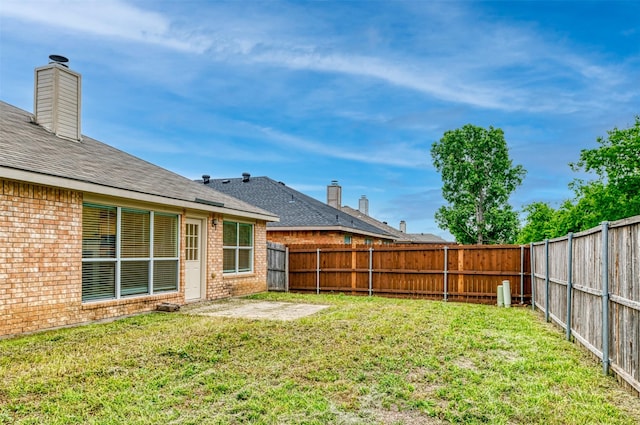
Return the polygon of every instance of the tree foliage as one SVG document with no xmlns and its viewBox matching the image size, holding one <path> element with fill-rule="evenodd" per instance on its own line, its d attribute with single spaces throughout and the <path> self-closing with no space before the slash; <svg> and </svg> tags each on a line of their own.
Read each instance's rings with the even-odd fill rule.
<svg viewBox="0 0 640 425">
<path fill-rule="evenodd" d="M 566 201 L 556 210 L 545 204 L 537 202 L 524 207 L 524 211 L 527 215 L 525 224 L 518 237 L 518 243 L 526 243 L 565 235 L 570 232 L 576 232 L 595 227 L 604 221 L 612 221 L 640 214 L 640 116 L 636 116 L 634 125 L 626 129 L 615 129 L 608 131 L 608 138 L 597 138 L 599 147 L 592 149 L 582 149 L 578 162 L 569 164 L 574 171 L 594 172 L 597 176 L 596 180 L 585 181 L 576 179 L 569 185 L 576 195 L 572 201 Z"/>
<path fill-rule="evenodd" d="M 441 228 L 449 230 L 459 243 L 467 244 L 506 243 L 512 242 L 517 234 L 518 228 L 517 214 L 508 202 L 509 196 L 521 183 L 526 172 L 521 165 L 514 166 L 509 158 L 508 149 L 502 129 L 490 127 L 486 129 L 468 124 L 459 129 L 445 132 L 440 141 L 433 143 L 431 150 L 434 166 L 441 174 L 443 183 L 442 194 L 448 204 L 437 211 L 435 218 Z"/>
</svg>

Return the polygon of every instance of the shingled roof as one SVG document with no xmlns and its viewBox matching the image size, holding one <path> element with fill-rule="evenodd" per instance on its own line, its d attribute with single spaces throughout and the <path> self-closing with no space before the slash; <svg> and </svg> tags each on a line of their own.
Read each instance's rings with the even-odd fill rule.
<svg viewBox="0 0 640 425">
<path fill-rule="evenodd" d="M 409 233 L 404 233 L 399 230 L 392 227 L 387 224 L 365 214 L 360 211 L 344 205 L 341 210 L 348 214 L 379 228 L 391 234 L 395 237 L 397 243 L 448 243 L 444 239 L 436 235 L 428 233 L 413 234 Z"/>
<path fill-rule="evenodd" d="M 223 193 L 212 190 L 165 169 L 86 136 L 79 142 L 58 137 L 35 123 L 32 114 L 0 101 L 0 177 L 20 180 L 100 194 L 108 192 L 117 196 L 209 211 L 215 211 L 271 221 L 277 220 L 277 215 Z"/>
<path fill-rule="evenodd" d="M 280 217 L 280 222 L 267 224 L 267 229 L 286 228 L 291 228 L 321 230 L 336 229 L 365 235 L 385 238 L 391 240 L 395 239 L 392 235 L 374 226 L 293 189 L 268 177 L 250 177 L 245 178 L 211 179 L 205 186 L 228 194 L 260 207 Z"/>
</svg>

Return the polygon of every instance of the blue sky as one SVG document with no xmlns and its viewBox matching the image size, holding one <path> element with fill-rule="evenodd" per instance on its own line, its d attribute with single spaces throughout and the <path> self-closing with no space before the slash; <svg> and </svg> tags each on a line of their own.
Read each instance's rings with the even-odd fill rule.
<svg viewBox="0 0 640 425">
<path fill-rule="evenodd" d="M 272 178 L 325 202 L 327 184 L 337 179 L 343 188 L 343 204 L 357 208 L 361 194 L 370 198 L 369 214 L 396 227 L 405 219 L 409 233 L 433 233 L 449 238 L 450 234 L 438 228 L 432 216 L 442 203 L 440 175 L 433 169 L 429 147 L 447 131 L 468 124 L 503 128 L 514 164 L 522 164 L 529 174 L 510 200 L 516 210 L 533 201 L 546 201 L 555 206 L 573 195 L 566 185 L 578 176 L 567 164 L 577 160 L 581 149 L 596 147 L 596 139 L 615 127 L 630 127 L 640 110 L 640 1 L 202 1 L 112 1 L 4 0 L 0 6 L 0 99 L 31 112 L 33 108 L 33 68 L 47 64 L 50 53 L 69 57 L 71 69 L 83 74 L 82 132 L 90 136 L 193 179 L 207 173 L 214 178 L 240 177 L 243 172 Z"/>
</svg>

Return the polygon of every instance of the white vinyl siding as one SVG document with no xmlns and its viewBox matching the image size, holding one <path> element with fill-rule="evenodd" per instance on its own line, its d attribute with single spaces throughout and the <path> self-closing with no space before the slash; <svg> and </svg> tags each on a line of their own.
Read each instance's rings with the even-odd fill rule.
<svg viewBox="0 0 640 425">
<path fill-rule="evenodd" d="M 80 140 L 81 136 L 81 75 L 68 69 L 64 69 L 57 65 L 49 65 L 44 67 L 36 69 L 36 83 L 35 111 L 37 123 L 59 136 L 74 140 Z"/>
<path fill-rule="evenodd" d="M 247 273 L 253 271 L 253 225 L 239 222 L 224 221 L 223 226 L 223 273 Z"/>
<path fill-rule="evenodd" d="M 178 215 L 126 208 L 91 204 L 83 204 L 83 256 L 82 301 L 114 299 L 130 296 L 150 295 L 162 292 L 178 291 L 178 250 Z"/>
</svg>

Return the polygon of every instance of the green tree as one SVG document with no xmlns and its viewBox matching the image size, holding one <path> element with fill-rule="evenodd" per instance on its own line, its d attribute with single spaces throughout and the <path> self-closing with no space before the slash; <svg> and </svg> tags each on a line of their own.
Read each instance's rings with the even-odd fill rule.
<svg viewBox="0 0 640 425">
<path fill-rule="evenodd" d="M 522 211 L 527 215 L 525 223 L 520 232 L 516 242 L 521 244 L 544 240 L 544 239 L 556 237 L 556 224 L 554 221 L 558 215 L 557 211 L 548 204 L 543 202 L 535 202 L 525 206 Z"/>
<path fill-rule="evenodd" d="M 441 174 L 443 183 L 442 194 L 448 205 L 441 207 L 436 213 L 435 218 L 441 228 L 449 230 L 459 243 L 467 244 L 508 243 L 514 240 L 518 230 L 518 218 L 508 201 L 510 195 L 521 183 L 526 172 L 521 165 L 514 166 L 509 158 L 508 149 L 502 129 L 490 127 L 486 129 L 468 124 L 459 129 L 445 132 L 439 142 L 433 143 L 431 150 L 434 166 Z"/>
<path fill-rule="evenodd" d="M 600 146 L 595 149 L 582 149 L 578 163 L 570 164 L 574 171 L 582 170 L 597 173 L 598 179 L 586 182 L 576 179 L 572 184 L 577 196 L 576 208 L 585 216 L 581 222 L 585 227 L 581 230 L 598 225 L 601 221 L 611 221 L 640 214 L 640 116 L 636 116 L 634 125 L 626 129 L 615 129 L 608 131 L 608 138 L 598 138 L 597 141 Z"/>
<path fill-rule="evenodd" d="M 598 148 L 582 150 L 578 162 L 569 164 L 574 171 L 596 172 L 598 179 L 587 181 L 576 179 L 569 186 L 575 193 L 575 198 L 571 201 L 566 201 L 556 210 L 543 203 L 538 202 L 525 206 L 523 212 L 527 214 L 524 225 L 518 237 L 518 243 L 533 242 L 565 235 L 570 232 L 577 232 L 598 226 L 602 221 L 612 221 L 640 214 L 640 116 L 636 116 L 634 125 L 626 129 L 614 129 L 608 132 L 608 138 L 597 138 Z"/>
</svg>

